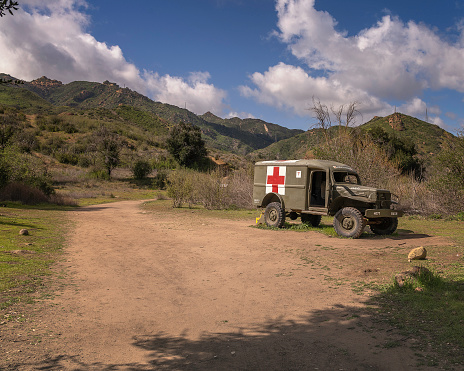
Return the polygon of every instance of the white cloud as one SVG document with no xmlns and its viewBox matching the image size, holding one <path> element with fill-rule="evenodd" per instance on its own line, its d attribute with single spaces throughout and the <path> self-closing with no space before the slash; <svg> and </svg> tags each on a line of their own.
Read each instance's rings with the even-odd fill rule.
<svg viewBox="0 0 464 371">
<path fill-rule="evenodd" d="M 359 103 L 359 109 L 364 115 L 371 116 L 378 114 L 386 115 L 392 113 L 393 109 L 390 105 L 373 96 L 368 95 L 366 92 L 349 85 L 343 85 L 338 80 L 325 77 L 312 77 L 301 68 L 289 65 L 281 63 L 272 67 L 262 74 L 257 72 L 250 77 L 256 88 L 253 89 L 247 86 L 242 86 L 240 90 L 243 96 L 255 98 L 259 102 L 274 106 L 280 109 L 290 109 L 302 116 L 310 114 L 309 108 L 312 106 L 312 97 L 334 105 L 335 107 L 355 101 Z"/>
<path fill-rule="evenodd" d="M 223 101 L 226 97 L 226 92 L 207 83 L 210 76 L 209 73 L 199 72 L 191 74 L 186 81 L 182 78 L 168 75 L 160 76 L 156 73 L 152 73 L 145 71 L 144 76 L 147 86 L 154 98 L 159 101 L 165 102 L 182 107 L 186 107 L 187 109 L 196 113 L 203 113 L 210 111 L 218 115 L 224 107 Z"/>
<path fill-rule="evenodd" d="M 255 87 L 242 87 L 241 91 L 244 95 L 254 97 L 257 101 L 282 108 L 292 108 L 297 114 L 304 115 L 306 106 L 313 95 L 328 103 L 341 104 L 356 100 L 364 103 L 361 108 L 363 113 L 375 112 L 380 115 L 391 107 L 385 101 L 412 101 L 426 89 L 452 89 L 464 93 L 464 31 L 461 25 L 461 39 L 454 44 L 440 38 L 435 31 L 423 25 L 411 21 L 405 24 L 400 19 L 387 15 L 371 27 L 363 30 L 353 36 L 347 36 L 346 32 L 337 30 L 337 21 L 328 13 L 314 9 L 315 0 L 276 0 L 276 8 L 278 15 L 278 32 L 274 33 L 286 44 L 293 55 L 306 65 L 306 69 L 280 64 L 270 68 L 264 73 L 253 73 L 250 78 Z"/>
<path fill-rule="evenodd" d="M 143 94 L 147 94 L 154 99 L 183 107 L 186 102 L 188 110 L 201 114 L 209 110 L 217 114 L 221 113 L 224 107 L 225 92 L 206 82 L 210 76 L 204 72 L 192 73 L 188 79 L 166 75 L 161 77 L 155 72 L 149 71 L 140 72 L 136 66 L 126 60 L 119 46 L 111 46 L 97 40 L 85 30 L 91 20 L 80 10 L 88 5 L 84 0 L 47 0 L 47 2 L 36 0 L 22 0 L 20 9 L 11 17 L 4 17 L 0 23 L 0 49 L 2 53 L 0 60 L 0 71 L 25 80 L 32 80 L 44 75 L 51 78 L 60 80 L 66 83 L 77 80 L 102 81 L 107 80 L 123 84 Z"/>
</svg>

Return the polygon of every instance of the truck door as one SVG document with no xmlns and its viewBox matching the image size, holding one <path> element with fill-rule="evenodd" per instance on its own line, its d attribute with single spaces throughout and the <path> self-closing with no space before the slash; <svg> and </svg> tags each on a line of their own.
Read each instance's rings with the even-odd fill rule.
<svg viewBox="0 0 464 371">
<path fill-rule="evenodd" d="M 326 194 L 327 194 L 326 190 L 327 175 L 325 171 L 315 170 L 311 172 L 310 197 L 310 207 L 326 207 Z"/>
</svg>

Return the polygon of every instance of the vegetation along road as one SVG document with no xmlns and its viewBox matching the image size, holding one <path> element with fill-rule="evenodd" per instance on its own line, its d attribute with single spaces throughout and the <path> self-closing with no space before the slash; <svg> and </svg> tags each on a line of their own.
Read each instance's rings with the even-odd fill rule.
<svg viewBox="0 0 464 371">
<path fill-rule="evenodd" d="M 252 211 L 230 219 L 201 209 L 174 209 L 165 201 L 126 201 L 79 208 L 68 212 L 72 227 L 65 246 L 63 258 L 54 268 L 54 296 L 35 303 L 26 321 L 4 321 L 0 327 L 2 338 L 0 368 L 20 370 L 40 369 L 55 370 L 234 369 L 388 370 L 435 369 L 435 350 L 417 333 L 405 333 L 398 324 L 384 319 L 383 307 L 392 313 L 396 307 L 394 302 L 385 305 L 388 295 L 378 293 L 372 283 L 390 285 L 394 274 L 408 269 L 407 254 L 413 247 L 427 246 L 431 263 L 450 255 L 450 240 L 400 229 L 398 235 L 386 238 L 367 235 L 357 240 L 331 237 L 315 231 L 277 230 L 254 228 Z M 445 365 L 454 367 L 450 358 Z"/>
</svg>

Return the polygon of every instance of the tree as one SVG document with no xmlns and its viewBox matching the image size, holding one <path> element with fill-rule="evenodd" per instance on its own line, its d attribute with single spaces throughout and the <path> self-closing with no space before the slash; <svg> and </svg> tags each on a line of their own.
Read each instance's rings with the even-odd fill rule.
<svg viewBox="0 0 464 371">
<path fill-rule="evenodd" d="M 346 131 L 348 127 L 354 126 L 356 120 L 356 116 L 361 114 L 360 113 L 357 108 L 360 104 L 356 101 L 352 102 L 347 105 L 341 105 L 337 108 L 332 104 L 329 109 L 327 105 L 322 103 L 318 98 L 312 97 L 313 105 L 309 110 L 312 111 L 318 121 L 317 126 L 322 129 L 327 143 L 330 139 L 329 130 L 332 125 L 332 114 L 334 117 L 335 122 L 338 126 L 340 135 L 341 128 L 344 127 Z"/>
<path fill-rule="evenodd" d="M 167 148 L 169 152 L 176 160 L 181 165 L 187 167 L 192 167 L 207 155 L 207 151 L 205 147 L 205 143 L 201 137 L 201 130 L 196 126 L 182 122 L 180 122 L 171 129 L 167 140 Z"/>
<path fill-rule="evenodd" d="M 95 141 L 97 152 L 99 153 L 109 177 L 111 177 L 112 170 L 118 166 L 120 162 L 120 154 L 122 145 L 117 134 L 110 132 L 105 126 L 101 126 L 99 130 L 95 134 Z"/>
<path fill-rule="evenodd" d="M 459 131 L 457 139 L 453 140 L 448 139 L 443 143 L 441 152 L 435 157 L 430 170 L 428 186 L 432 189 L 436 201 L 445 213 L 455 213 L 464 211 L 464 131 Z"/>
<path fill-rule="evenodd" d="M 9 0 L 0 0 L 0 17 L 2 17 L 6 14 L 5 11 L 8 11 L 12 16 L 13 14 L 13 10 L 18 10 L 18 5 L 19 5 L 17 1 Z"/>
</svg>

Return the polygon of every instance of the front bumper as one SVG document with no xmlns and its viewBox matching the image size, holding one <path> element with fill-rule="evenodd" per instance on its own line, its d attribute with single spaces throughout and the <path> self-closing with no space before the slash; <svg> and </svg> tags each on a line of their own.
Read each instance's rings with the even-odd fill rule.
<svg viewBox="0 0 464 371">
<path fill-rule="evenodd" d="M 391 218 L 391 217 L 395 218 L 404 216 L 403 215 L 403 211 L 398 210 L 386 209 L 367 209 L 365 212 L 365 217 L 369 219 L 372 218 L 382 218 L 387 217 Z"/>
</svg>

